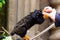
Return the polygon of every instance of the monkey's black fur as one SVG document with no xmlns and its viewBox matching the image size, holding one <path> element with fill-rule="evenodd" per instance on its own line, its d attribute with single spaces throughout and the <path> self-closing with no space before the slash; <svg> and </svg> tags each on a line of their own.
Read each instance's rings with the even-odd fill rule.
<svg viewBox="0 0 60 40">
<path fill-rule="evenodd" d="M 16 34 L 22 37 L 24 37 L 27 32 L 27 30 L 31 28 L 34 24 L 39 24 L 43 23 L 44 19 L 41 11 L 37 10 L 33 11 L 35 12 L 32 12 L 28 15 L 18 22 L 12 31 L 11 34 L 12 35 Z"/>
</svg>

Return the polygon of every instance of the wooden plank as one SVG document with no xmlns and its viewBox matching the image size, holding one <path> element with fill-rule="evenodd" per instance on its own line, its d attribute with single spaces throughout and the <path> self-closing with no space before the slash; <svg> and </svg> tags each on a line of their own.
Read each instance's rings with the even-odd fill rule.
<svg viewBox="0 0 60 40">
<path fill-rule="evenodd" d="M 19 21 L 24 17 L 24 13 L 25 5 L 25 1 L 23 0 L 18 0 L 18 16 L 17 14 L 18 18 L 18 22 Z"/>
<path fill-rule="evenodd" d="M 9 4 L 8 7 L 9 5 L 8 12 L 8 26 L 7 24 L 9 32 L 11 32 L 11 31 L 14 27 L 16 23 L 16 0 L 9 0 Z"/>
</svg>

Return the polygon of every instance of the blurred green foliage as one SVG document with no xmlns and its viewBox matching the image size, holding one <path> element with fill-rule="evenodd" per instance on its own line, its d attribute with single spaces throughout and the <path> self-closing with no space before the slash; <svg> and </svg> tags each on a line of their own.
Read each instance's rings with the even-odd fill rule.
<svg viewBox="0 0 60 40">
<path fill-rule="evenodd" d="M 6 22 L 5 18 L 6 20 L 5 16 L 6 16 L 5 10 L 5 6 L 6 0 L 0 0 L 0 27 L 3 26 L 5 26 L 5 20 Z"/>
<path fill-rule="evenodd" d="M 5 0 L 0 0 L 0 8 L 2 8 L 5 3 Z"/>
<path fill-rule="evenodd" d="M 13 40 L 11 36 L 8 36 L 6 32 L 1 32 L 0 35 L 0 40 Z"/>
</svg>

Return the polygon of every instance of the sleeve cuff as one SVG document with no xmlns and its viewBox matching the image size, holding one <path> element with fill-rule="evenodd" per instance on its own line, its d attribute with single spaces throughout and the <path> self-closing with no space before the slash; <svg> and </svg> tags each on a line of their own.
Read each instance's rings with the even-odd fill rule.
<svg viewBox="0 0 60 40">
<path fill-rule="evenodd" d="M 56 13 L 55 20 L 55 26 L 58 27 L 60 26 L 60 14 L 58 13 Z"/>
</svg>

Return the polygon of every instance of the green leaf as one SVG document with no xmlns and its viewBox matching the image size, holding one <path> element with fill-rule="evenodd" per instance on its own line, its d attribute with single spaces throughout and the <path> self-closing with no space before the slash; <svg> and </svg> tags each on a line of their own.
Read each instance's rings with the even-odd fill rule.
<svg viewBox="0 0 60 40">
<path fill-rule="evenodd" d="M 2 3 L 5 4 L 5 0 L 2 0 Z"/>
<path fill-rule="evenodd" d="M 0 1 L 0 7 L 1 9 L 3 5 Z"/>
</svg>

